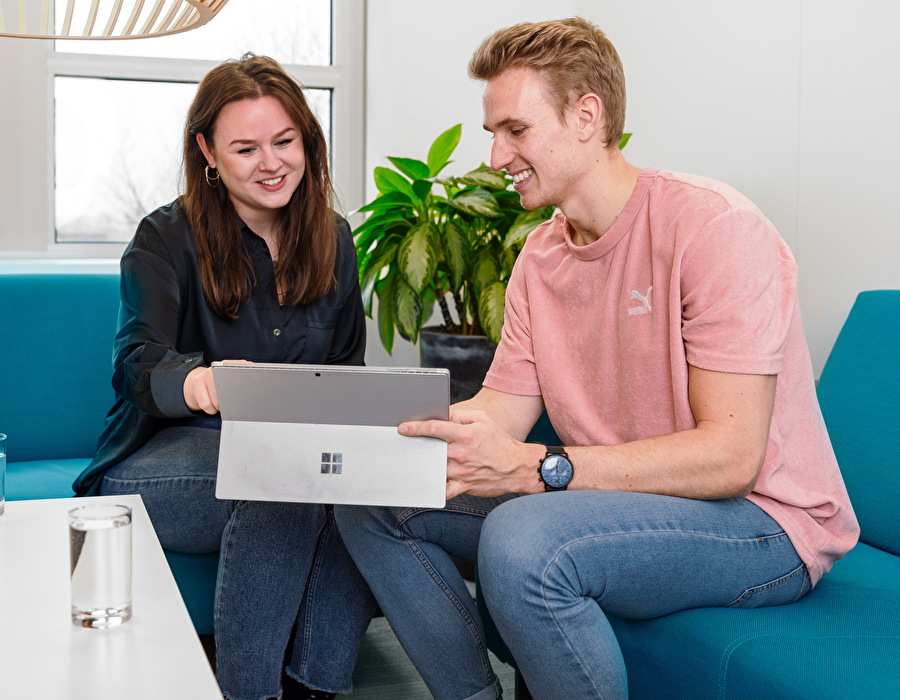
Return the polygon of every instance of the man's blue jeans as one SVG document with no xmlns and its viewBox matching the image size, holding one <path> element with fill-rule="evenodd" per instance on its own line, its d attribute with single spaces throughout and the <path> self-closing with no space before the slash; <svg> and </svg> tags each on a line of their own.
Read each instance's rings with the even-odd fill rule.
<svg viewBox="0 0 900 700">
<path fill-rule="evenodd" d="M 748 500 L 699 501 L 647 494 L 600 491 L 568 491 L 499 499 L 459 497 L 442 510 L 336 507 L 336 515 L 344 540 L 400 640 L 434 696 L 440 700 L 499 698 L 501 690 L 487 657 L 481 620 L 450 554 L 478 562 L 479 578 L 492 615 L 535 698 L 627 698 L 627 679 L 621 653 L 604 611 L 630 618 L 648 618 L 691 607 L 714 606 L 752 607 L 790 603 L 810 590 L 807 570 L 780 526 Z"/>
<path fill-rule="evenodd" d="M 102 494 L 140 493 L 163 548 L 190 553 L 221 551 L 215 602 L 217 677 L 222 691 L 229 700 L 259 700 L 280 695 L 286 648 L 294 641 L 287 673 L 307 686 L 333 692 L 348 692 L 359 643 L 375 609 L 375 601 L 344 547 L 334 521 L 331 508 L 324 505 L 217 500 L 214 494 L 220 431 L 203 427 L 181 426 L 162 429 L 146 445 L 104 475 Z"/>
</svg>

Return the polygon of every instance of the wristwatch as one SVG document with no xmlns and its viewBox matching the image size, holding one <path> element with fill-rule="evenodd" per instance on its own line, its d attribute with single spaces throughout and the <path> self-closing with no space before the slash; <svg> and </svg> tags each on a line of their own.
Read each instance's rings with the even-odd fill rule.
<svg viewBox="0 0 900 700">
<path fill-rule="evenodd" d="M 573 465 L 563 446 L 547 446 L 545 456 L 541 461 L 538 469 L 539 479 L 544 483 L 546 491 L 559 491 L 567 489 L 573 477 L 574 472 Z"/>
</svg>

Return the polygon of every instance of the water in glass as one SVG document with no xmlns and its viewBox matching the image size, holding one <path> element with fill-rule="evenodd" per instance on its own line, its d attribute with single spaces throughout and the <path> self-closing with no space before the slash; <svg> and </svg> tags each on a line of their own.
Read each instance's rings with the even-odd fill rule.
<svg viewBox="0 0 900 700">
<path fill-rule="evenodd" d="M 80 626 L 100 628 L 116 626 L 130 620 L 132 611 L 131 590 L 132 569 L 131 510 L 127 506 L 113 505 L 97 505 L 78 508 L 70 511 L 70 549 L 72 622 Z"/>
</svg>

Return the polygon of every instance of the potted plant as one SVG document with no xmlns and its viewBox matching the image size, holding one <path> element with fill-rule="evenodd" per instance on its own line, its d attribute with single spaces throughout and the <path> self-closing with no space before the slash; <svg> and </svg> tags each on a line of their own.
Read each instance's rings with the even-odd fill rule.
<svg viewBox="0 0 900 700">
<path fill-rule="evenodd" d="M 432 144 L 425 161 L 390 156 L 391 167 L 375 167 L 374 178 L 379 195 L 359 210 L 370 214 L 366 221 L 354 230 L 363 300 L 367 316 L 373 318 L 374 299 L 378 298 L 377 321 L 381 343 L 391 354 L 396 333 L 419 346 L 422 365 L 448 367 L 457 386 L 468 382 L 471 388 L 454 387 L 454 401 L 471 394 L 479 387 L 501 334 L 506 287 L 516 258 L 529 233 L 553 214 L 554 207 L 524 210 L 507 174 L 483 165 L 460 176 L 441 176 L 460 140 L 461 125 L 455 125 L 438 136 Z M 423 330 L 423 325 L 431 316 L 437 303 L 443 324 Z"/>
<path fill-rule="evenodd" d="M 382 344 L 388 353 L 392 352 L 395 333 L 415 344 L 436 303 L 440 307 L 443 324 L 434 330 L 443 335 L 456 336 L 450 342 L 481 347 L 479 354 L 491 356 L 502 327 L 505 290 L 513 264 L 528 234 L 552 214 L 552 206 L 529 212 L 521 207 L 518 194 L 510 189 L 513 180 L 483 164 L 462 176 L 441 176 L 458 144 L 462 125 L 456 125 L 439 135 L 430 148 L 426 161 L 394 157 L 388 158 L 394 167 L 375 167 L 374 176 L 379 195 L 359 210 L 371 214 L 354 232 L 358 254 L 362 295 L 367 315 L 373 317 L 374 298 L 378 298 L 377 323 Z M 429 353 L 429 338 L 421 337 L 420 352 Z M 441 367 L 450 363 L 437 361 Z"/>
</svg>

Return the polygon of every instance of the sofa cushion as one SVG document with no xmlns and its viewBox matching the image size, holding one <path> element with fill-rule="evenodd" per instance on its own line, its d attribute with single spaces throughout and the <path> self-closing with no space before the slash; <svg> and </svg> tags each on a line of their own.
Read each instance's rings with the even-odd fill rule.
<svg viewBox="0 0 900 700">
<path fill-rule="evenodd" d="M 106 414 L 115 400 L 110 380 L 112 375 L 112 352 L 119 300 L 117 267 L 110 267 L 108 273 L 82 274 L 77 272 L 37 273 L 0 273 L 0 297 L 3 301 L 4 327 L 0 351 L 0 384 L 5 398 L 0 403 L 0 430 L 8 435 L 8 460 L 19 461 L 93 456 Z"/>
<path fill-rule="evenodd" d="M 630 698 L 659 698 L 661 688 L 669 688 L 671 698 L 734 700 L 769 698 L 850 699 L 883 700 L 900 698 L 900 675 L 896 671 L 900 652 L 900 558 L 862 543 L 858 545 L 828 573 L 808 595 L 793 605 L 749 610 L 710 608 L 683 611 L 652 620 L 639 621 L 610 618 L 629 667 Z"/>
<path fill-rule="evenodd" d="M 859 294 L 828 358 L 817 389 L 819 400 L 841 471 L 861 527 L 861 541 L 900 555 L 900 421 L 900 303 L 900 290 L 878 290 Z"/>
<path fill-rule="evenodd" d="M 6 488 L 6 496 L 8 500 L 23 500 L 73 497 L 72 482 L 90 462 L 90 458 L 84 458 L 37 460 L 10 462 L 7 467 Z"/>
</svg>

